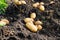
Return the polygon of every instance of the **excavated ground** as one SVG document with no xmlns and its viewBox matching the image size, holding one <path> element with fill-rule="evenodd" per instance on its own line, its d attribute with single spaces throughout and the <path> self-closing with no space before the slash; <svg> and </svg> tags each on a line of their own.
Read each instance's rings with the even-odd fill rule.
<svg viewBox="0 0 60 40">
<path fill-rule="evenodd" d="M 0 40 L 60 40 L 60 0 L 53 0 L 56 2 L 54 4 L 50 4 L 48 3 L 52 0 L 24 0 L 28 3 L 25 5 L 18 6 L 13 3 L 10 4 L 6 11 L 6 14 L 4 15 L 0 15 L 0 19 L 3 18 L 7 18 L 10 22 L 10 24 L 3 27 L 0 27 Z M 35 20 L 41 20 L 43 23 L 42 27 L 43 25 L 43 29 L 35 33 L 32 32 L 25 27 L 25 24 L 23 20 L 25 18 L 30 16 L 28 15 L 32 12 L 36 12 L 37 16 Z M 35 8 L 32 7 L 32 4 L 36 2 L 43 2 L 46 4 L 44 5 L 46 10 L 43 12 L 39 11 L 39 9 Z M 11 31 L 15 31 L 11 33 L 10 34 Z M 6 36 L 6 34 L 7 34 L 7 35 Z"/>
</svg>

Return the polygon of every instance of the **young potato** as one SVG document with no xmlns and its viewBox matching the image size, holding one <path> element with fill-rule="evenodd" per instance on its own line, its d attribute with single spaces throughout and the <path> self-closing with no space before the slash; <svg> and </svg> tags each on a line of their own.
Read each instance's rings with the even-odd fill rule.
<svg viewBox="0 0 60 40">
<path fill-rule="evenodd" d="M 21 1 L 17 0 L 14 0 L 14 3 L 18 5 L 26 4 L 26 2 L 22 0 Z"/>
<path fill-rule="evenodd" d="M 26 22 L 26 27 L 33 32 L 37 32 L 37 28 L 33 23 L 32 25 L 29 21 L 27 24 Z"/>
<path fill-rule="evenodd" d="M 22 0 L 21 2 L 22 4 L 26 4 L 26 2 Z"/>
<path fill-rule="evenodd" d="M 35 25 L 42 25 L 43 23 L 42 22 L 38 20 L 38 21 L 35 22 Z"/>
<path fill-rule="evenodd" d="M 44 2 L 40 2 L 40 5 L 44 5 Z"/>
<path fill-rule="evenodd" d="M 18 0 L 12 0 L 16 5 L 18 2 Z"/>
<path fill-rule="evenodd" d="M 32 22 L 35 21 L 31 18 L 26 18 L 23 20 L 27 23 L 28 22 Z"/>
<path fill-rule="evenodd" d="M 14 2 L 18 2 L 20 0 L 11 0 Z"/>
<path fill-rule="evenodd" d="M 19 1 L 18 0 L 17 5 L 21 5 L 22 3 L 23 2 Z"/>
<path fill-rule="evenodd" d="M 22 5 L 22 3 L 23 2 L 19 1 L 14 4 L 18 5 Z"/>
<path fill-rule="evenodd" d="M 1 21 L 6 22 L 4 23 L 9 24 L 9 21 L 6 19 L 1 19 Z"/>
<path fill-rule="evenodd" d="M 37 25 L 38 30 L 41 30 L 42 28 L 42 26 L 41 25 Z"/>
<path fill-rule="evenodd" d="M 30 17 L 34 19 L 35 17 L 36 19 L 36 13 L 31 13 Z"/>
<path fill-rule="evenodd" d="M 5 22 L 1 21 L 0 22 L 0 27 L 3 26 L 7 25 L 6 24 Z"/>
<path fill-rule="evenodd" d="M 39 4 L 39 2 L 37 2 L 33 4 L 33 7 L 37 8 Z"/>
<path fill-rule="evenodd" d="M 42 5 L 41 5 L 37 7 L 41 10 L 39 11 L 45 11 L 45 7 Z"/>
<path fill-rule="evenodd" d="M 52 4 L 56 2 L 52 1 L 49 3 Z"/>
</svg>

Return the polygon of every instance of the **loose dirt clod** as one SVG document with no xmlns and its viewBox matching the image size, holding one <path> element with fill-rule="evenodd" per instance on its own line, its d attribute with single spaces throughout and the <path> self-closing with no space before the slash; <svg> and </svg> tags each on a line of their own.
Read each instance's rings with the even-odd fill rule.
<svg viewBox="0 0 60 40">
<path fill-rule="evenodd" d="M 14 31 L 10 31 L 10 34 L 13 35 L 14 35 Z"/>
<path fill-rule="evenodd" d="M 31 13 L 30 17 L 34 19 L 35 17 L 36 19 L 36 13 Z"/>
</svg>

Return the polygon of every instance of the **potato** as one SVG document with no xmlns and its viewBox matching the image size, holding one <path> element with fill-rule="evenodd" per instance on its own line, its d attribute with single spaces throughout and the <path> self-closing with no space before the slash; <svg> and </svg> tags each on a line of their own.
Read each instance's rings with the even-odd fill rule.
<svg viewBox="0 0 60 40">
<path fill-rule="evenodd" d="M 37 8 L 39 4 L 39 2 L 37 2 L 33 4 L 33 7 Z"/>
<path fill-rule="evenodd" d="M 50 1 L 50 4 L 56 3 L 54 1 Z"/>
<path fill-rule="evenodd" d="M 26 18 L 23 20 L 27 23 L 28 22 L 30 22 L 33 21 L 31 22 L 35 21 L 31 18 Z"/>
<path fill-rule="evenodd" d="M 26 27 L 33 32 L 37 32 L 37 28 L 33 23 L 32 25 L 29 21 L 27 24 L 26 22 Z"/>
<path fill-rule="evenodd" d="M 1 21 L 0 22 L 0 27 L 3 26 L 7 25 L 6 24 L 5 22 Z"/>
<path fill-rule="evenodd" d="M 39 11 L 45 11 L 45 7 L 42 5 L 41 4 L 38 8 L 41 10 Z"/>
<path fill-rule="evenodd" d="M 35 21 L 35 24 L 37 25 L 41 25 L 44 24 L 40 21 Z"/>
<path fill-rule="evenodd" d="M 40 2 L 40 5 L 44 5 L 44 2 Z"/>
<path fill-rule="evenodd" d="M 42 26 L 41 25 L 37 25 L 38 30 L 41 30 L 42 28 Z"/>
<path fill-rule="evenodd" d="M 18 0 L 13 0 L 14 3 L 17 4 Z"/>
<path fill-rule="evenodd" d="M 6 22 L 4 23 L 9 24 L 9 21 L 6 19 L 1 19 L 1 21 Z"/>
<path fill-rule="evenodd" d="M 14 2 L 17 6 L 18 5 L 26 4 L 26 2 L 22 0 L 21 1 L 15 0 L 14 1 Z"/>
<path fill-rule="evenodd" d="M 26 4 L 26 2 L 22 0 L 21 2 L 22 4 Z"/>
<path fill-rule="evenodd" d="M 34 19 L 35 17 L 36 19 L 36 13 L 31 13 L 30 17 Z"/>
</svg>

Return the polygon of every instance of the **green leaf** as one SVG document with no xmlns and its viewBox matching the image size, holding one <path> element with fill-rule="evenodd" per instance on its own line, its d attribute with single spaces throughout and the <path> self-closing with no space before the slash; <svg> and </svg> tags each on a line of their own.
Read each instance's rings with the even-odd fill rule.
<svg viewBox="0 0 60 40">
<path fill-rule="evenodd" d="M 5 0 L 0 0 L 1 2 L 5 2 Z"/>
<path fill-rule="evenodd" d="M 8 4 L 4 1 L 6 0 L 0 0 L 0 14 L 5 14 L 5 10 L 8 6 Z"/>
</svg>

